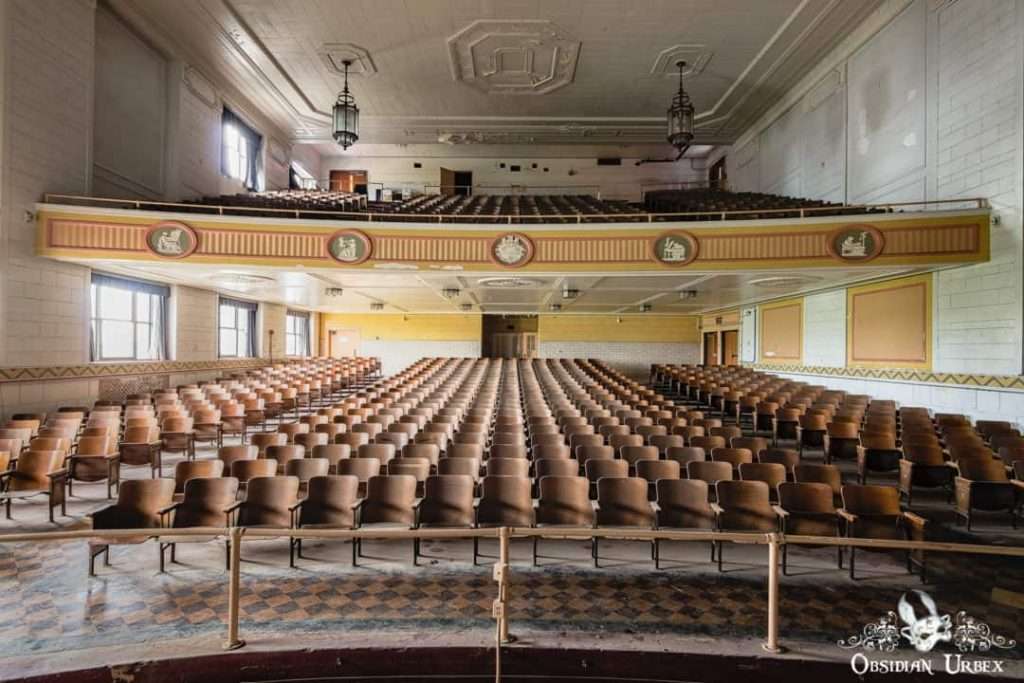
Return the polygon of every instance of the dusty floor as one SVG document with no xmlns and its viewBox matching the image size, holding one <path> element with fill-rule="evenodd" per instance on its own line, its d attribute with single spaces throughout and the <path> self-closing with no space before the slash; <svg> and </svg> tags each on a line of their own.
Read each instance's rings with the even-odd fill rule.
<svg viewBox="0 0 1024 683">
<path fill-rule="evenodd" d="M 224 637 L 227 601 L 224 547 L 221 541 L 178 545 L 178 561 L 160 575 L 156 543 L 112 548 L 112 566 L 97 563 L 98 577 L 88 579 L 86 543 L 4 544 L 2 534 L 16 531 L 87 527 L 86 514 L 107 504 L 104 484 L 77 484 L 66 516 L 51 526 L 42 499 L 14 504 L 14 521 L 0 520 L 0 678 L 152 657 L 217 652 Z M 648 544 L 609 541 L 602 544 L 602 568 L 593 569 L 587 542 L 542 541 L 540 568 L 531 567 L 529 541 L 515 541 L 512 548 L 511 625 L 522 646 L 532 643 L 601 642 L 611 647 L 758 652 L 766 623 L 766 548 L 751 546 L 725 546 L 725 571 L 718 574 L 706 543 L 665 544 L 661 572 L 654 569 Z M 352 569 L 350 545 L 344 542 L 307 542 L 298 569 L 289 569 L 286 539 L 246 541 L 242 564 L 241 631 L 250 648 L 288 647 L 296 644 L 389 642 L 494 644 L 491 604 L 497 593 L 489 565 L 472 566 L 470 541 L 424 542 L 422 567 L 411 566 L 411 542 L 365 541 L 365 560 Z M 928 585 L 907 573 L 900 554 L 858 553 L 858 581 L 836 567 L 833 549 L 793 549 L 790 554 L 790 576 L 782 577 L 781 636 L 795 651 L 788 656 L 843 658 L 850 654 L 835 645 L 895 609 L 902 593 L 920 587 L 934 596 L 942 613 L 965 610 L 1008 638 L 1024 640 L 1024 563 L 968 556 L 930 556 Z M 925 494 L 915 499 L 915 507 L 933 519 L 937 538 L 1020 544 L 1024 535 L 999 518 L 983 519 L 971 537 L 955 527 L 943 499 Z M 1024 652 L 1019 646 L 994 654 L 1012 660 Z M 125 468 L 125 477 L 148 476 L 148 468 Z M 484 541 L 481 548 L 494 562 L 495 544 Z M 176 457 L 165 461 L 165 476 L 170 476 Z M 212 448 L 200 448 L 199 457 L 214 457 Z"/>
</svg>

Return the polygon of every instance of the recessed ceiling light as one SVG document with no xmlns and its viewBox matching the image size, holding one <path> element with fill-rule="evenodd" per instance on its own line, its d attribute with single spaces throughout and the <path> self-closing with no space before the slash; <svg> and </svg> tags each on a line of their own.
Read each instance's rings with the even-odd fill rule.
<svg viewBox="0 0 1024 683">
<path fill-rule="evenodd" d="M 489 288 L 506 289 L 516 289 L 534 287 L 544 284 L 541 280 L 523 277 L 491 277 L 489 278 L 483 278 L 477 281 L 478 285 Z"/>
<path fill-rule="evenodd" d="M 765 288 L 788 288 L 820 281 L 822 278 L 817 276 L 801 275 L 788 275 L 786 276 L 775 276 L 758 278 L 749 281 L 749 285 Z"/>
</svg>

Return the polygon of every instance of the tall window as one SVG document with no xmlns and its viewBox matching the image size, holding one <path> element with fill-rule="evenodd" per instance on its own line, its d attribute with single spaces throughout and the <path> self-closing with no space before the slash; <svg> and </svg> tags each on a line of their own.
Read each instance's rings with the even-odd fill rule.
<svg viewBox="0 0 1024 683">
<path fill-rule="evenodd" d="M 286 356 L 311 356 L 310 341 L 310 316 L 308 312 L 300 312 L 288 311 L 286 318 Z"/>
<path fill-rule="evenodd" d="M 219 356 L 224 357 L 253 357 L 255 353 L 255 335 L 257 304 L 225 298 L 221 298 L 219 312 Z"/>
<path fill-rule="evenodd" d="M 93 272 L 91 286 L 91 320 L 90 353 L 92 361 L 160 360 L 167 358 L 166 348 L 167 308 L 169 296 L 168 286 Z"/>
<path fill-rule="evenodd" d="M 259 164 L 259 154 L 262 137 L 230 110 L 224 109 L 222 119 L 222 174 L 240 180 L 248 190 L 256 190 L 258 186 Z"/>
</svg>

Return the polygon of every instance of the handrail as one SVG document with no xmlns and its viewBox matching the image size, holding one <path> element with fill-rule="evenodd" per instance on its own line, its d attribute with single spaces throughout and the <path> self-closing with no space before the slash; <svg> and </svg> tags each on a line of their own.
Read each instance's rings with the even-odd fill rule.
<svg viewBox="0 0 1024 683">
<path fill-rule="evenodd" d="M 856 538 L 829 536 L 788 535 L 775 533 L 664 529 L 577 527 L 413 528 L 349 529 L 283 529 L 235 527 L 224 527 L 129 529 L 110 530 L 88 529 L 0 534 L 0 543 L 77 540 L 95 540 L 101 543 L 123 539 L 228 536 L 230 545 L 228 619 L 228 636 L 224 644 L 224 649 L 237 649 L 245 644 L 239 635 L 240 558 L 243 538 L 305 538 L 349 540 L 356 539 L 441 539 L 498 538 L 499 555 L 494 572 L 499 594 L 493 605 L 492 615 L 496 621 L 496 680 L 500 681 L 500 648 L 512 640 L 508 630 L 509 543 L 512 538 L 544 537 L 566 539 L 604 538 L 608 539 L 682 541 L 714 541 L 768 546 L 768 622 L 764 650 L 774 653 L 783 652 L 778 640 L 779 610 L 779 549 L 786 544 L 912 550 L 1013 557 L 1024 557 L 1024 546 L 1000 546 L 947 542 Z"/>
<path fill-rule="evenodd" d="M 502 214 L 479 216 L 468 214 L 427 214 L 313 209 L 286 209 L 282 208 L 180 203 L 145 200 L 132 200 L 48 193 L 44 197 L 44 203 L 52 203 L 56 200 L 122 205 L 113 208 L 132 208 L 144 211 L 146 206 L 184 208 L 189 213 L 201 212 L 222 215 L 236 213 L 272 213 L 298 219 L 306 215 L 351 218 L 362 222 L 387 221 L 398 219 L 407 222 L 439 223 L 444 222 L 489 224 L 497 222 L 539 224 L 555 219 L 575 218 L 577 222 L 632 222 L 705 217 L 709 220 L 727 220 L 731 217 L 775 215 L 799 213 L 800 219 L 822 214 L 843 215 L 859 215 L 872 210 L 880 211 L 899 207 L 961 204 L 973 204 L 975 209 L 990 209 L 989 201 L 982 197 L 874 204 L 768 209 L 751 209 L 723 211 L 677 212 L 643 212 L 608 214 L 587 214 L 581 213 L 550 215 Z"/>
</svg>

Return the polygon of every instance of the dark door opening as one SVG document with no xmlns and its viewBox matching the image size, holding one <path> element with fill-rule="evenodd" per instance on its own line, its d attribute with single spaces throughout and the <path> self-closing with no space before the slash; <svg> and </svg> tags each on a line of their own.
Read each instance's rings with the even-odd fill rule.
<svg viewBox="0 0 1024 683">
<path fill-rule="evenodd" d="M 472 194 L 473 176 L 472 172 L 468 171 L 454 171 L 454 194 L 468 196 Z"/>
<path fill-rule="evenodd" d="M 498 358 L 531 358 L 537 355 L 537 342 L 538 320 L 537 316 L 521 315 L 482 315 L 482 324 L 481 351 L 483 357 Z"/>
</svg>

